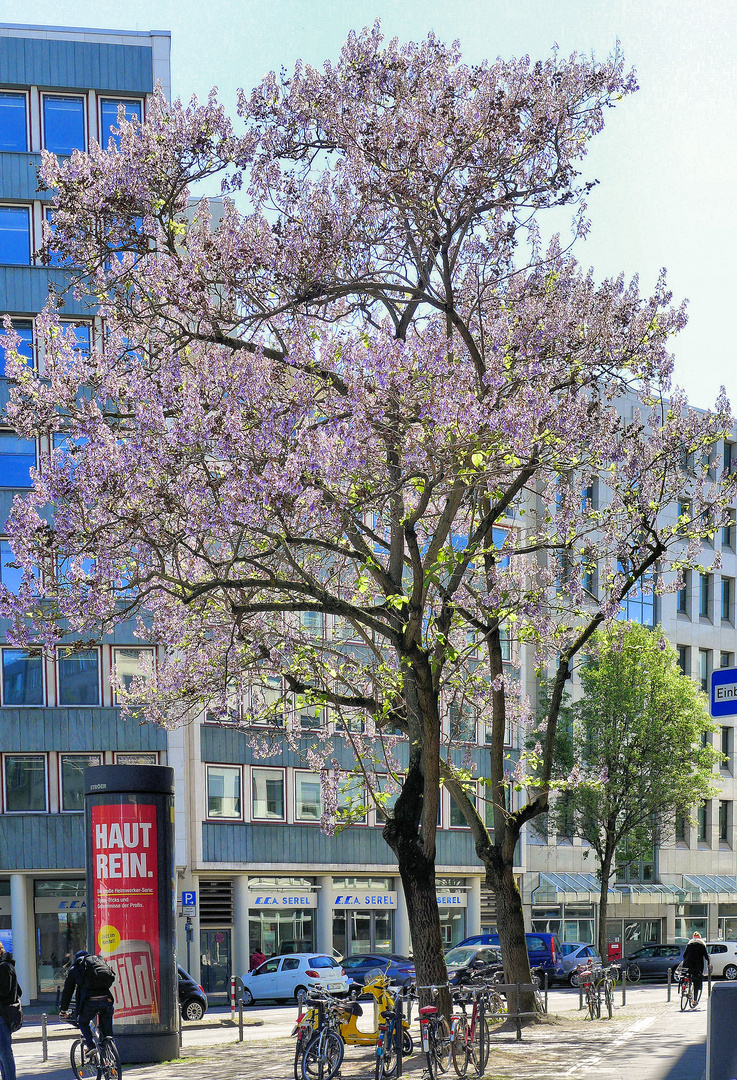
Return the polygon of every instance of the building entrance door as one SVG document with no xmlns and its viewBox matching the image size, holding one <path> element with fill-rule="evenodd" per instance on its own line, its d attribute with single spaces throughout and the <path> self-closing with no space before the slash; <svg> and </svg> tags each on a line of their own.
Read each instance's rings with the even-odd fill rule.
<svg viewBox="0 0 737 1080">
<path fill-rule="evenodd" d="M 391 953 L 393 943 L 393 911 L 372 912 L 368 911 L 344 911 L 336 910 L 334 917 L 334 927 L 333 934 L 334 946 L 345 955 L 377 953 Z"/>
<path fill-rule="evenodd" d="M 202 986 L 207 994 L 229 994 L 231 969 L 231 929 L 200 929 L 201 974 Z"/>
</svg>

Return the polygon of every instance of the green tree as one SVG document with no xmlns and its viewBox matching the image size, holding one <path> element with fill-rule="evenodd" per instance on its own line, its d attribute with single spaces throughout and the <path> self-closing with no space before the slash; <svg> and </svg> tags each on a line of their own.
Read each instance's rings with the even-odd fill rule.
<svg viewBox="0 0 737 1080">
<path fill-rule="evenodd" d="M 715 794 L 713 770 L 720 757 L 707 737 L 715 729 L 708 715 L 705 697 L 696 684 L 679 670 L 676 652 L 661 635 L 635 623 L 617 622 L 597 631 L 587 663 L 581 668 L 582 698 L 563 711 L 571 718 L 568 724 L 562 714 L 558 734 L 558 766 L 568 774 L 550 817 L 555 829 L 588 841 L 601 866 L 598 949 L 605 956 L 608 887 L 613 873 L 637 859 L 647 857 L 673 827 L 675 815 L 689 814 L 694 806 Z"/>
</svg>

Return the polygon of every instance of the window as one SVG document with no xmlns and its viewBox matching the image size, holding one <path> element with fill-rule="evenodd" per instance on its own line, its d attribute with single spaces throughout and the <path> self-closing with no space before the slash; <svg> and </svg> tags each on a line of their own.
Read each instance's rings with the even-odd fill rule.
<svg viewBox="0 0 737 1080">
<path fill-rule="evenodd" d="M 708 693 L 709 685 L 709 676 L 712 669 L 712 650 L 699 649 L 699 679 L 701 688 L 704 693 Z"/>
<path fill-rule="evenodd" d="M 708 820 L 708 801 L 703 801 L 699 806 L 697 813 L 697 838 L 699 842 L 704 843 L 707 841 Z"/>
<path fill-rule="evenodd" d="M 209 818 L 240 820 L 241 816 L 241 768 L 236 766 L 207 765 L 207 814 Z"/>
<path fill-rule="evenodd" d="M 32 488 L 31 470 L 36 467 L 36 444 L 34 440 L 23 439 L 10 430 L 0 430 L 0 486 L 7 488 Z"/>
<path fill-rule="evenodd" d="M 280 769 L 252 768 L 252 820 L 284 820 L 285 816 L 284 781 L 284 772 Z"/>
<path fill-rule="evenodd" d="M 279 676 L 266 676 L 261 683 L 252 683 L 250 690 L 250 722 L 273 726 L 283 726 L 284 722 L 283 691 L 282 680 Z"/>
<path fill-rule="evenodd" d="M 142 120 L 142 102 L 138 100 L 106 99 L 100 99 L 100 135 L 99 144 L 105 151 L 111 138 L 117 148 L 120 143 L 120 136 L 113 133 L 112 128 L 118 128 L 118 112 L 120 105 L 124 107 L 125 119 L 129 121 L 133 119 Z"/>
<path fill-rule="evenodd" d="M 317 774 L 298 771 L 295 774 L 295 820 L 300 821 L 315 822 L 320 820 L 322 812 L 320 779 Z"/>
<path fill-rule="evenodd" d="M 633 587 L 622 602 L 619 615 L 620 619 L 633 621 L 645 626 L 651 627 L 655 626 L 655 599 L 654 595 L 655 577 L 653 573 L 646 573 Z M 621 564 L 618 564 L 620 570 L 624 570 Z"/>
<path fill-rule="evenodd" d="M 282 972 L 297 970 L 299 969 L 299 960 L 295 958 L 286 958 L 283 962 L 282 968 Z"/>
<path fill-rule="evenodd" d="M 310 702 L 306 700 L 304 695 L 293 695 L 294 708 L 299 721 L 299 725 L 302 729 L 313 730 L 318 730 L 325 727 L 325 707 L 320 703 Z"/>
<path fill-rule="evenodd" d="M 722 577 L 721 582 L 721 621 L 732 622 L 732 603 L 734 590 L 733 585 L 733 579 L 728 577 Z"/>
<path fill-rule="evenodd" d="M 677 614 L 688 615 L 688 598 L 690 586 L 690 571 L 684 571 L 683 578 L 684 581 L 683 586 L 677 593 Z"/>
<path fill-rule="evenodd" d="M 74 150 L 85 150 L 85 97 L 45 94 L 43 98 L 42 110 L 43 116 L 43 137 L 45 149 L 57 155 L 70 156 Z"/>
<path fill-rule="evenodd" d="M 13 323 L 14 329 L 21 339 L 18 345 L 18 352 L 20 356 L 24 358 L 30 368 L 34 368 L 33 324 L 31 320 L 19 320 Z M 5 370 L 5 350 L 0 346 L 0 353 L 2 353 L 2 376 L 7 377 Z"/>
<path fill-rule="evenodd" d="M 477 717 L 476 710 L 467 702 L 452 702 L 449 706 L 449 721 L 451 738 L 455 741 L 470 743 L 476 743 Z"/>
<path fill-rule="evenodd" d="M 20 589 L 23 575 L 23 571 L 17 564 L 8 539 L 0 539 L 0 581 L 8 590 L 8 591 L 17 595 Z"/>
<path fill-rule="evenodd" d="M 675 839 L 676 843 L 686 843 L 686 819 L 684 814 L 677 814 L 675 821 Z"/>
<path fill-rule="evenodd" d="M 707 573 L 699 573 L 699 614 L 700 618 L 710 618 L 710 607 L 712 591 L 712 575 Z"/>
<path fill-rule="evenodd" d="M 96 706 L 100 704 L 99 650 L 95 649 L 77 652 L 73 652 L 68 648 L 59 648 L 57 659 L 58 683 L 58 704 L 62 706 Z"/>
<path fill-rule="evenodd" d="M 114 755 L 114 763 L 126 765 L 155 765 L 159 764 L 159 756 L 158 752 L 116 752 Z"/>
<path fill-rule="evenodd" d="M 71 330 L 75 340 L 73 347 L 73 351 L 82 356 L 89 357 L 91 350 L 91 326 L 89 323 L 73 321 L 65 321 L 61 323 L 61 328 L 68 337 Z M 89 440 L 84 439 L 84 444 Z M 82 440 L 77 440 L 77 442 L 82 442 Z"/>
<path fill-rule="evenodd" d="M 593 510 L 598 509 L 598 487 L 596 479 L 592 479 L 588 485 L 582 489 L 582 511 Z"/>
<path fill-rule="evenodd" d="M 27 100 L 25 93 L 2 91 L 0 95 L 0 152 L 28 152 Z"/>
<path fill-rule="evenodd" d="M 726 472 L 732 472 L 734 464 L 737 463 L 737 455 L 735 455 L 735 444 L 725 441 L 724 446 L 724 454 L 723 467 Z"/>
<path fill-rule="evenodd" d="M 720 744 L 721 752 L 725 760 L 722 761 L 721 768 L 725 771 L 732 772 L 732 760 L 734 745 L 734 729 L 730 726 L 721 726 L 721 737 Z"/>
<path fill-rule="evenodd" d="M 731 509 L 727 511 L 728 517 L 728 522 L 722 526 L 722 546 L 735 550 L 735 511 Z"/>
<path fill-rule="evenodd" d="M 102 765 L 102 754 L 61 754 L 60 759 L 60 792 L 61 810 L 67 812 L 84 812 L 84 788 L 83 781 L 84 769 L 88 766 Z"/>
<path fill-rule="evenodd" d="M 33 812 L 46 813 L 47 807 L 46 756 L 42 754 L 5 754 L 4 759 L 5 812 Z"/>
<path fill-rule="evenodd" d="M 734 655 L 732 652 L 724 651 L 720 651 L 720 668 L 729 668 L 733 666 Z"/>
<path fill-rule="evenodd" d="M 2 650 L 2 704 L 6 706 L 44 705 L 44 683 L 43 658 L 40 650 L 7 648 Z"/>
<path fill-rule="evenodd" d="M 367 824 L 366 794 L 364 782 L 361 776 L 350 774 L 339 778 L 338 785 L 337 804 L 338 818 L 352 824 Z"/>
<path fill-rule="evenodd" d="M 134 677 L 149 679 L 153 673 L 154 661 L 154 650 L 150 648 L 128 647 L 114 647 L 112 653 L 112 661 L 125 691 L 130 692 Z M 119 704 L 117 691 L 114 696 L 114 704 Z"/>
<path fill-rule="evenodd" d="M 732 805 L 731 801 L 720 800 L 719 805 L 719 838 L 720 842 L 727 843 L 729 840 L 729 836 L 731 824 L 732 810 Z"/>
<path fill-rule="evenodd" d="M 690 675 L 690 650 L 689 646 L 679 645 L 677 646 L 678 664 L 682 673 L 687 676 Z"/>
<path fill-rule="evenodd" d="M 12 205 L 0 205 L 0 264 L 11 265 L 30 265 L 31 248 L 29 207 L 24 206 Z"/>
</svg>

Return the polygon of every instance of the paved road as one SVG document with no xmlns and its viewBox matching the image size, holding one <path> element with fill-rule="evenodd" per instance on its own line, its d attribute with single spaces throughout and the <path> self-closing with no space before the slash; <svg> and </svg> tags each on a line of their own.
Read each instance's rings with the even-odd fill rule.
<svg viewBox="0 0 737 1080">
<path fill-rule="evenodd" d="M 577 1010 L 578 994 L 559 990 L 550 995 L 550 1020 L 525 1030 L 522 1044 L 510 1032 L 495 1035 L 486 1080 L 598 1080 L 703 1080 L 705 1065 L 706 1006 L 682 1015 L 676 1002 L 666 1004 L 664 987 L 640 987 L 628 989 L 626 1008 L 618 1004 L 612 1021 L 589 1022 Z M 141 1067 L 126 1066 L 124 1072 L 134 1080 L 291 1080 L 293 1044 L 289 1038 L 296 1011 L 294 1007 L 266 1007 L 248 1010 L 246 1015 L 264 1020 L 261 1026 L 244 1028 L 244 1043 L 237 1043 L 237 1028 L 221 1026 L 216 1009 L 209 1013 L 209 1028 L 184 1027 L 183 1057 L 176 1061 Z M 71 1038 L 49 1040 L 49 1061 L 42 1064 L 40 1042 L 14 1040 L 19 1077 L 42 1080 L 70 1080 L 68 1053 Z M 343 1080 L 360 1080 L 374 1076 L 371 1051 L 349 1048 L 342 1071 Z M 419 1080 L 422 1070 L 422 1058 L 417 1054 L 407 1062 L 406 1074 Z"/>
</svg>

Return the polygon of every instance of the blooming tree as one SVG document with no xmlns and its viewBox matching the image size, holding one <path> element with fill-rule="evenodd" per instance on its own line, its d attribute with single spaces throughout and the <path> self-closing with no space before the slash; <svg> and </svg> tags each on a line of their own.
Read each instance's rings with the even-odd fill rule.
<svg viewBox="0 0 737 1080">
<path fill-rule="evenodd" d="M 45 363 L 40 375 L 11 359 L 16 385 L 8 415 L 21 434 L 66 436 L 10 517 L 11 544 L 26 574 L 19 596 L 3 598 L 17 641 L 55 643 L 69 633 L 78 641 L 136 617 L 141 635 L 167 649 L 154 679 L 133 689 L 148 719 L 173 724 L 196 709 L 227 710 L 231 694 L 244 698 L 255 748 L 268 753 L 271 737 L 299 739 L 298 716 L 330 709 L 352 740 L 404 882 L 419 983 L 446 982 L 434 877 L 439 787 L 445 780 L 469 820 L 496 899 L 507 976 L 525 981 L 529 975 L 520 897 L 512 873 L 514 847 L 524 823 L 547 808 L 557 714 L 568 661 L 654 567 L 666 584 L 698 555 L 698 535 L 716 525 L 735 485 L 714 483 L 704 459 L 731 421 L 724 399 L 710 415 L 695 413 L 678 393 L 665 400 L 672 368 L 667 342 L 685 321 L 661 280 L 651 298 L 620 279 L 597 283 L 558 240 L 542 245 L 535 221 L 545 209 L 571 205 L 576 236 L 586 231 L 578 166 L 608 107 L 636 88 L 618 55 L 602 64 L 578 57 L 463 65 L 456 45 L 384 43 L 378 26 L 348 38 L 337 63 L 267 78 L 239 101 L 237 127 L 216 102 L 169 105 L 157 94 L 144 125 L 120 118 L 120 145 L 42 161 L 42 181 L 55 191 L 53 251 L 79 271 L 76 288 L 94 304 L 105 327 L 88 356 L 60 326 L 54 297 L 38 323 Z M 510 630 L 517 642 L 558 667 L 535 790 L 516 810 L 509 802 L 504 746 L 524 716 L 522 697 L 504 676 L 502 638 Z M 487 721 L 492 734 L 486 778 L 494 825 L 490 832 L 467 793 L 471 767 L 450 753 L 458 732 L 442 719 L 449 706 Z M 187 207 L 194 185 L 219 181 L 223 214 Z M 687 492 L 693 515 L 665 521 L 661 510 Z M 324 768 L 326 803 L 335 807 L 337 776 Z M 396 777 L 402 788 L 392 807 L 380 774 Z M 314 763 L 329 763 L 330 749 L 315 735 Z M 600 482 L 602 498 L 581 497 Z M 397 735 L 408 749 L 400 768 Z"/>
</svg>

